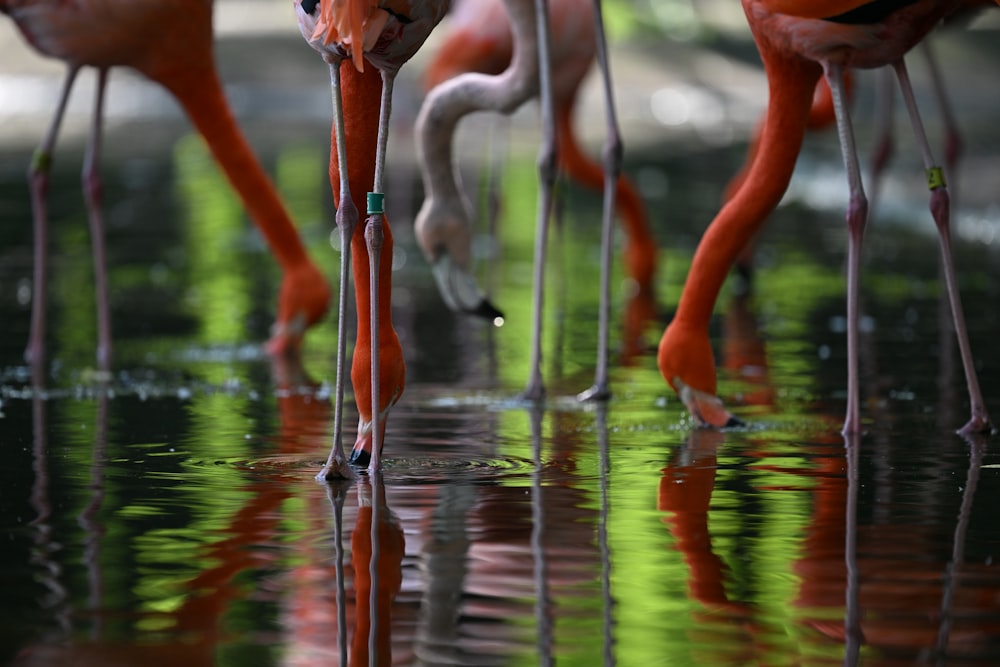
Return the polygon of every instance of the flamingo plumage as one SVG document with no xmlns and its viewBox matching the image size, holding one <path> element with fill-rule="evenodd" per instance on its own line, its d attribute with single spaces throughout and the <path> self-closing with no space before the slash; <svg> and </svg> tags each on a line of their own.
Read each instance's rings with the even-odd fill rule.
<svg viewBox="0 0 1000 667">
<path fill-rule="evenodd" d="M 337 223 L 342 244 L 334 441 L 328 461 L 317 477 L 323 479 L 353 476 L 350 463 L 378 471 L 387 415 L 402 393 L 405 383 L 405 365 L 402 348 L 391 321 L 391 276 L 392 234 L 382 206 L 384 194 L 382 187 L 393 84 L 399 68 L 414 55 L 449 8 L 450 0 L 296 0 L 295 7 L 301 34 L 329 65 L 334 108 L 331 147 L 330 176 L 337 206 Z M 349 462 L 342 451 L 341 435 L 346 349 L 345 320 L 348 271 L 352 263 L 358 318 L 358 329 L 351 374 L 359 416 L 357 436 Z M 358 210 L 353 198 L 367 191 L 368 217 L 365 226 L 357 227 Z"/>
<path fill-rule="evenodd" d="M 110 308 L 108 304 L 99 164 L 101 151 L 103 102 L 109 69 L 121 66 L 134 69 L 164 87 L 177 99 L 208 145 L 283 269 L 277 317 L 267 349 L 274 354 L 297 351 L 306 329 L 321 320 L 328 306 L 329 289 L 324 276 L 309 258 L 292 221 L 273 186 L 239 128 L 228 105 L 214 62 L 212 0 L 151 0 L 137 4 L 123 0 L 0 0 L 0 12 L 11 17 L 29 44 L 44 55 L 65 61 L 67 72 L 55 114 L 29 168 L 35 238 L 32 322 L 26 356 L 33 364 L 44 359 L 47 219 L 46 195 L 53 150 L 71 89 L 80 68 L 91 67 L 98 69 L 98 84 L 83 175 L 83 183 L 93 246 L 98 307 L 98 364 L 106 370 L 111 362 Z"/>
<path fill-rule="evenodd" d="M 549 6 L 552 28 L 552 81 L 559 168 L 568 178 L 588 188 L 599 191 L 604 187 L 604 168 L 585 153 L 575 131 L 573 119 L 582 82 L 593 66 L 597 44 L 593 0 L 550 0 Z M 500 0 L 467 0 L 456 2 L 449 19 L 447 34 L 440 44 L 424 75 L 424 87 L 429 90 L 465 72 L 499 75 L 509 66 L 515 50 L 515 38 L 504 2 Z M 655 279 L 659 255 L 643 201 L 632 181 L 623 175 L 616 182 L 616 196 L 621 222 L 627 237 L 624 252 L 624 269 L 635 286 L 626 311 L 623 358 L 629 359 L 642 351 L 642 330 L 655 316 Z M 454 264 L 464 266 L 468 263 L 470 239 L 468 233 L 456 233 L 456 227 L 424 216 L 417 228 L 418 240 L 427 258 L 436 266 Z M 443 296 L 453 309 L 481 312 L 479 304 L 471 303 L 466 310 L 450 285 L 462 284 L 458 281 L 439 281 Z"/>
<path fill-rule="evenodd" d="M 743 184 L 715 217 L 699 244 L 674 319 L 663 333 L 658 350 L 658 365 L 665 380 L 673 387 L 697 422 L 719 427 L 737 422 L 716 396 L 715 364 L 708 338 L 708 321 L 726 273 L 745 243 L 779 202 L 790 180 L 805 131 L 814 89 L 821 74 L 825 74 L 832 93 L 850 190 L 847 220 L 849 245 L 847 287 L 848 323 L 848 396 L 844 433 L 860 431 L 857 340 L 860 249 L 868 207 L 861 181 L 856 151 L 845 98 L 844 73 L 847 68 L 894 66 L 907 102 L 931 187 L 931 210 L 939 232 L 943 264 L 970 397 L 971 415 L 962 432 L 985 431 L 991 427 L 974 368 L 951 259 L 947 188 L 935 163 L 918 117 L 902 57 L 956 7 L 951 0 L 902 0 L 895 2 L 743 0 L 744 10 L 765 66 L 769 84 L 769 102 L 759 149 Z"/>
</svg>

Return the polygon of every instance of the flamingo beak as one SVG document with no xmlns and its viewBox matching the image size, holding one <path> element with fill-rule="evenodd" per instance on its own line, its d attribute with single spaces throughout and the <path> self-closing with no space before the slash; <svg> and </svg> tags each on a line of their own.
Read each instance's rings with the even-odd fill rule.
<svg viewBox="0 0 1000 667">
<path fill-rule="evenodd" d="M 728 412 L 723 403 L 718 397 L 706 392 L 695 389 L 686 384 L 679 378 L 675 377 L 672 384 L 681 400 L 690 413 L 700 425 L 715 428 L 726 428 L 744 426 L 743 422 Z"/>
<path fill-rule="evenodd" d="M 349 458 L 350 465 L 360 468 L 367 468 L 371 460 L 372 449 L 373 445 L 373 432 L 371 421 L 361 420 L 358 427 L 358 434 Z M 384 443 L 386 420 L 383 416 L 380 420 L 379 427 L 381 436 L 380 441 Z"/>
<path fill-rule="evenodd" d="M 453 311 L 473 315 L 493 322 L 495 326 L 501 326 L 504 321 L 503 313 L 499 310 L 485 297 L 474 276 L 453 260 L 450 254 L 443 252 L 431 265 L 433 275 L 437 283 L 443 299 L 448 307 Z"/>
<path fill-rule="evenodd" d="M 277 321 L 272 327 L 271 336 L 265 347 L 266 352 L 271 356 L 287 356 L 299 350 L 308 326 L 306 314 L 300 311 L 287 321 Z"/>
</svg>

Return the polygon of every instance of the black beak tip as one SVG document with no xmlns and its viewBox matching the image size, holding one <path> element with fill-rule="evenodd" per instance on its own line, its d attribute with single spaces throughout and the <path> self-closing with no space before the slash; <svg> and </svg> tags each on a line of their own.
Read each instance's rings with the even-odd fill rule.
<svg viewBox="0 0 1000 667">
<path fill-rule="evenodd" d="M 370 462 L 371 457 L 370 453 L 363 449 L 353 450 L 352 451 L 349 458 L 349 462 L 352 466 L 362 468 L 367 468 Z"/>
<path fill-rule="evenodd" d="M 470 311 L 471 314 L 491 322 L 504 317 L 503 313 L 492 304 L 489 300 L 484 298 L 474 310 Z"/>
</svg>

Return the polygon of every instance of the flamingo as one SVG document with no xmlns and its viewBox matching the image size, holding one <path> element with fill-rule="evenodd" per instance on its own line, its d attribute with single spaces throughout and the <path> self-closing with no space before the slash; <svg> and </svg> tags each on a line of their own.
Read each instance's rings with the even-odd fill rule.
<svg viewBox="0 0 1000 667">
<path fill-rule="evenodd" d="M 552 76 L 559 168 L 566 176 L 588 188 L 599 190 L 603 187 L 603 168 L 583 152 L 573 126 L 573 117 L 580 87 L 593 63 L 597 46 L 593 0 L 550 0 L 549 7 L 552 30 Z M 424 75 L 424 87 L 429 90 L 465 72 L 499 75 L 510 65 L 515 47 L 510 18 L 501 0 L 465 0 L 455 4 L 450 15 L 448 35 L 440 44 Z M 625 267 L 635 287 L 627 312 L 623 356 L 628 359 L 640 352 L 643 327 L 655 316 L 654 284 L 657 264 L 657 247 L 650 228 L 644 204 L 634 184 L 626 176 L 618 178 L 615 194 L 628 240 L 624 251 Z M 468 213 L 460 200 L 447 203 L 456 217 L 452 225 L 443 217 L 421 217 L 416 229 L 418 242 L 433 267 L 445 301 L 456 311 L 469 310 L 493 318 L 487 301 L 463 300 L 460 287 L 475 281 L 470 277 L 457 280 L 455 273 L 465 276 L 469 260 Z M 464 291 L 468 294 L 478 294 L 482 291 L 476 288 Z M 458 196 L 456 192 L 444 191 L 445 196 Z M 445 141 L 438 136 L 429 141 Z"/>
<path fill-rule="evenodd" d="M 334 190 L 342 252 L 341 261 L 334 441 L 327 462 L 316 477 L 322 480 L 353 475 L 351 464 L 379 471 L 386 417 L 401 395 L 405 384 L 405 366 L 402 349 L 391 320 L 391 267 L 393 243 L 391 229 L 384 214 L 382 186 L 393 84 L 399 68 L 415 54 L 450 6 L 449 0 L 295 0 L 295 9 L 301 34 L 329 65 L 334 111 L 331 145 L 330 178 Z M 358 434 L 349 461 L 344 456 L 341 440 L 346 345 L 345 326 L 348 272 L 352 263 L 358 319 L 358 327 L 351 374 L 359 416 Z M 357 227 L 358 212 L 351 193 L 368 192 L 368 217 L 364 227 Z M 372 109 L 378 109 L 377 121 Z"/>
<path fill-rule="evenodd" d="M 97 68 L 97 87 L 82 180 L 92 239 L 97 295 L 98 342 L 97 357 L 100 368 L 109 369 L 112 353 L 99 170 L 102 136 L 103 104 L 109 69 L 118 66 L 130 67 L 166 88 L 177 99 L 207 143 L 285 272 L 280 289 L 278 314 L 267 349 L 274 355 L 298 350 L 306 329 L 324 317 L 329 299 L 329 288 L 323 274 L 309 258 L 295 228 L 274 187 L 241 132 L 226 101 L 213 57 L 212 0 L 151 0 L 137 4 L 123 0 L 0 0 L 0 10 L 13 20 L 28 43 L 44 55 L 65 61 L 67 69 L 56 110 L 28 171 L 33 210 L 34 240 L 34 288 L 30 334 L 25 356 L 32 363 L 41 363 L 44 353 L 47 264 L 47 194 L 53 151 L 70 92 L 81 67 Z"/>
<path fill-rule="evenodd" d="M 544 304 L 544 270 L 548 226 L 558 154 L 548 6 L 548 0 L 504 0 L 515 44 L 506 69 L 493 77 L 469 71 L 431 89 L 417 118 L 417 148 L 426 195 L 415 222 L 418 241 L 431 263 L 444 299 L 457 310 L 468 312 L 491 312 L 469 270 L 469 219 L 455 181 L 451 146 L 458 121 L 473 111 L 485 109 L 511 113 L 537 92 L 541 102 L 542 143 L 538 158 L 540 189 L 534 260 L 530 375 L 522 397 L 538 402 L 545 394 L 541 370 L 541 333 Z M 602 74 L 607 130 L 604 152 L 604 204 L 602 228 L 603 247 L 597 364 L 593 386 L 578 396 L 581 400 L 609 398 L 607 356 L 610 302 L 610 268 L 611 222 L 621 167 L 622 147 L 613 100 L 600 1 L 593 0 L 593 32 L 575 32 L 575 36 L 592 34 Z M 577 31 L 585 30 L 579 21 L 572 27 Z M 489 9 L 478 4 L 475 10 Z"/>
<path fill-rule="evenodd" d="M 951 260 L 948 195 L 940 168 L 936 167 L 913 100 L 903 55 L 956 7 L 952 0 L 917 0 L 901 3 L 818 0 L 743 0 L 744 9 L 768 76 L 770 97 L 759 151 L 742 186 L 716 216 L 700 242 L 674 318 L 663 333 L 658 350 L 658 367 L 698 423 L 719 427 L 738 423 L 716 396 L 715 366 L 708 338 L 708 321 L 726 272 L 745 243 L 776 205 L 787 188 L 801 145 L 815 84 L 823 72 L 831 88 L 850 189 L 847 217 L 848 237 L 847 305 L 848 313 L 848 398 L 843 432 L 860 432 L 857 341 L 860 249 L 868 208 L 861 181 L 852 129 L 846 109 L 843 76 L 846 68 L 893 65 L 907 103 L 931 188 L 931 211 L 938 229 L 944 270 L 970 398 L 971 416 L 960 432 L 990 431 L 990 422 L 976 376 Z"/>
</svg>

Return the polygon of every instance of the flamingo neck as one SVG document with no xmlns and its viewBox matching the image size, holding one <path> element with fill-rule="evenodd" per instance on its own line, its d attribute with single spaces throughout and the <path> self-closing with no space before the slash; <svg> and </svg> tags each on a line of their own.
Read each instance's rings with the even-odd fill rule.
<svg viewBox="0 0 1000 667">
<path fill-rule="evenodd" d="M 792 175 L 804 135 L 815 84 L 822 70 L 816 63 L 772 49 L 767 41 L 757 36 L 769 83 L 769 102 L 758 149 L 745 178 L 733 197 L 724 205 L 706 231 L 696 250 L 674 320 L 706 330 L 718 294 L 730 268 L 737 256 L 777 205 L 784 194 Z"/>
<path fill-rule="evenodd" d="M 235 120 L 225 97 L 221 82 L 213 66 L 190 71 L 175 70 L 158 78 L 176 97 L 205 141 L 230 182 L 240 196 L 248 212 L 265 238 L 281 266 L 287 271 L 309 261 L 296 229 L 272 182 L 261 166 Z"/>
<path fill-rule="evenodd" d="M 470 72 L 449 80 L 431 90 L 422 107 L 416 123 L 416 150 L 421 164 L 424 188 L 428 199 L 451 200 L 459 196 L 454 169 L 452 143 L 458 123 L 463 117 L 476 110 L 488 109 L 510 114 L 538 91 L 538 51 L 535 37 L 536 27 L 533 3 L 522 1 L 508 3 L 515 46 L 509 66 L 503 73 L 495 76 Z"/>
</svg>

